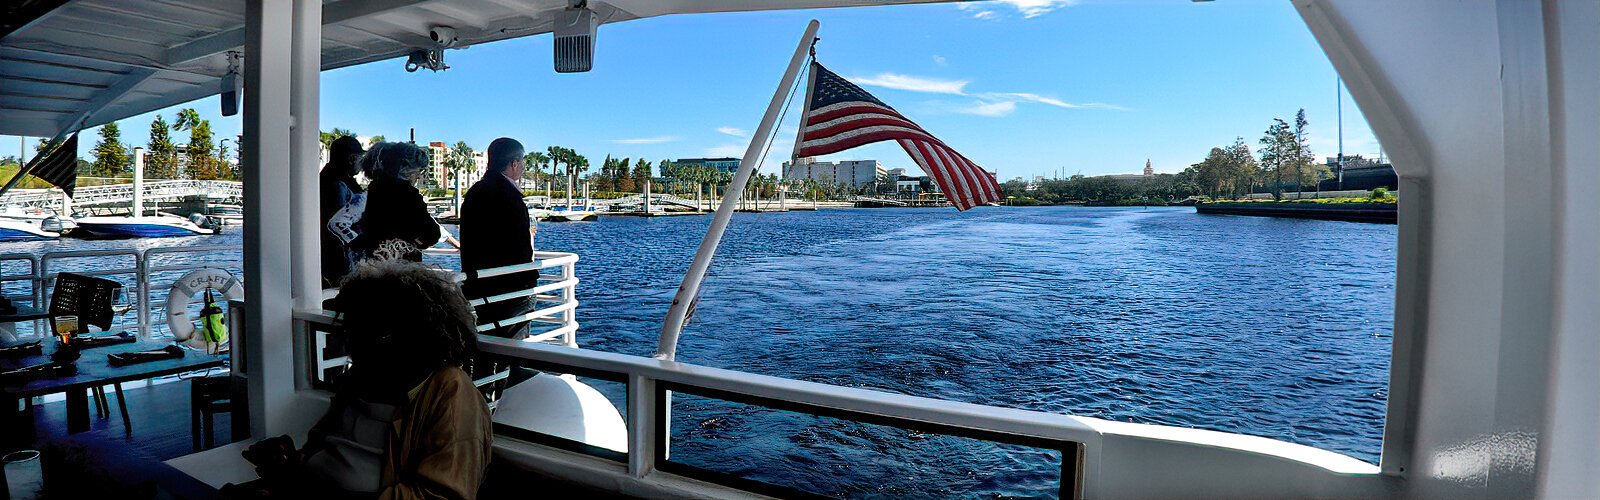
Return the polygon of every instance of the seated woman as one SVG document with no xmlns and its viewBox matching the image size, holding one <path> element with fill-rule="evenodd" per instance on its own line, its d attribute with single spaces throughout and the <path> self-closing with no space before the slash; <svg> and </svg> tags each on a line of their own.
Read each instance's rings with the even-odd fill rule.
<svg viewBox="0 0 1600 500">
<path fill-rule="evenodd" d="M 472 310 L 456 285 L 445 276 L 419 264 L 390 260 L 364 263 L 345 279 L 340 291 L 351 368 L 340 377 L 331 408 L 312 429 L 305 447 L 297 451 L 287 436 L 257 443 L 244 453 L 264 478 L 230 494 L 237 497 L 274 498 L 301 496 L 308 498 L 348 497 L 392 499 L 474 499 L 490 459 L 491 421 L 486 402 L 467 374 L 477 349 Z"/>
</svg>

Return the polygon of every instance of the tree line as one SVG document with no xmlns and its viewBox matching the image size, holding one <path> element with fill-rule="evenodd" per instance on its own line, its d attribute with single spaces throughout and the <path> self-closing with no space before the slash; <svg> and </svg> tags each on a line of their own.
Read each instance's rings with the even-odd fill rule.
<svg viewBox="0 0 1600 500">
<path fill-rule="evenodd" d="M 233 153 L 227 143 L 232 141 L 224 138 L 220 144 L 215 141 L 210 122 L 204 119 L 192 108 L 178 110 L 170 126 L 164 116 L 158 114 L 151 123 L 146 148 L 144 176 L 151 179 L 239 180 L 240 173 L 237 161 L 229 160 Z M 125 178 L 132 176 L 134 148 L 122 142 L 118 122 L 110 122 L 98 128 L 99 139 L 91 150 L 93 162 L 80 162 L 78 175 L 89 177 Z M 188 141 L 184 143 L 174 142 L 171 132 L 188 132 Z"/>
<path fill-rule="evenodd" d="M 1203 159 L 1176 174 L 1158 174 L 1135 180 L 1121 180 L 1108 176 L 1090 177 L 1075 175 L 1067 179 L 1046 180 L 1030 186 L 1027 182 L 1011 181 L 1002 184 L 1004 194 L 1025 203 L 1048 203 L 1147 200 L 1171 201 L 1193 196 L 1216 198 L 1238 198 L 1251 193 L 1266 192 L 1281 200 L 1286 189 L 1300 192 L 1315 186 L 1333 175 L 1327 166 L 1316 163 L 1306 130 L 1308 123 L 1303 108 L 1294 115 L 1292 123 L 1281 118 L 1274 118 L 1258 141 L 1258 147 L 1254 152 L 1243 137 L 1237 137 L 1232 144 L 1213 147 Z M 1347 165 L 1367 161 L 1356 156 L 1347 158 Z"/>
</svg>

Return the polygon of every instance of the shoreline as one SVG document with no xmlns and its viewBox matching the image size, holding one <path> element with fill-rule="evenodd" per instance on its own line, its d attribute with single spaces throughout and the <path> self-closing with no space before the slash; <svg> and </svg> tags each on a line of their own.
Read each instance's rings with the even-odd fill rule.
<svg viewBox="0 0 1600 500">
<path fill-rule="evenodd" d="M 1243 202 L 1239 203 L 1207 203 L 1196 205 L 1196 212 L 1200 214 L 1293 218 L 1386 224 L 1396 224 L 1398 211 L 1396 203 L 1289 203 L 1267 202 Z"/>
</svg>

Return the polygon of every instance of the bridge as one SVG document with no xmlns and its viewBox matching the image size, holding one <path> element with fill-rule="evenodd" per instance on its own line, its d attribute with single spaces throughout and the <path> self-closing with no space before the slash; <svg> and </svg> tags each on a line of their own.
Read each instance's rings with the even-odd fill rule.
<svg viewBox="0 0 1600 500">
<path fill-rule="evenodd" d="M 906 206 L 909 204 L 906 201 L 890 199 L 869 197 L 865 196 L 853 196 L 850 201 L 854 202 L 858 207 L 873 206 Z"/>
<path fill-rule="evenodd" d="M 242 183 L 235 181 L 205 180 L 162 180 L 144 182 L 142 188 L 144 200 L 177 199 L 199 196 L 229 200 L 242 200 Z M 78 187 L 71 201 L 72 207 L 132 205 L 134 186 L 130 183 Z M 61 212 L 65 211 L 63 194 L 57 189 L 15 189 L 0 198 L 0 206 L 16 206 L 50 208 Z"/>
<path fill-rule="evenodd" d="M 697 209 L 696 201 L 669 194 L 651 194 L 650 199 L 651 205 L 664 207 L 670 205 L 693 210 Z M 637 194 L 610 200 L 595 200 L 594 204 L 597 209 L 609 211 L 611 207 L 618 206 L 643 205 L 644 196 Z"/>
</svg>

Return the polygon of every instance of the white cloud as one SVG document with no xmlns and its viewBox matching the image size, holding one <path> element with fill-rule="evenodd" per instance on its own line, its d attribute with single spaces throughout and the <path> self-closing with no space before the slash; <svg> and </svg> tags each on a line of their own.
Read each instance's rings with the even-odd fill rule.
<svg viewBox="0 0 1600 500">
<path fill-rule="evenodd" d="M 667 136 L 662 136 L 660 137 L 639 138 L 619 139 L 611 140 L 610 142 L 618 144 L 654 144 L 672 142 L 676 141 L 677 137 Z"/>
<path fill-rule="evenodd" d="M 1104 103 L 1070 103 L 1054 97 L 1028 92 L 967 92 L 968 80 L 951 80 L 885 72 L 873 77 L 852 77 L 848 79 L 861 85 L 909 91 L 974 97 L 978 100 L 970 105 L 963 105 L 952 108 L 947 104 L 941 106 L 955 112 L 985 116 L 1005 116 L 1015 111 L 1018 103 L 1034 103 L 1069 109 L 1094 109 L 1127 110 L 1123 107 Z M 934 56 L 936 62 L 943 61 L 942 56 Z"/>
<path fill-rule="evenodd" d="M 750 133 L 740 128 L 724 126 L 716 129 L 719 133 L 737 137 L 748 137 Z"/>
<path fill-rule="evenodd" d="M 944 56 L 938 55 L 933 55 L 932 58 L 935 63 L 940 66 L 948 66 L 947 60 Z"/>
<path fill-rule="evenodd" d="M 748 145 L 742 144 L 726 144 L 707 148 L 704 152 L 705 156 L 710 157 L 741 157 L 744 153 Z"/>
<path fill-rule="evenodd" d="M 873 77 L 857 77 L 847 78 L 852 82 L 863 85 L 918 92 L 964 95 L 964 88 L 969 82 L 965 80 L 944 80 L 891 73 L 881 73 Z"/>
<path fill-rule="evenodd" d="M 1069 103 L 1053 98 L 1031 93 L 1013 92 L 999 92 L 995 93 L 986 93 L 979 95 L 982 97 L 995 100 L 1003 100 L 1033 102 L 1066 108 L 1077 108 L 1082 106 Z"/>
<path fill-rule="evenodd" d="M 1005 116 L 1015 111 L 1016 107 L 1016 101 L 1004 101 L 988 102 L 980 101 L 970 106 L 961 108 L 954 110 L 958 113 L 968 114 L 993 117 Z"/>
<path fill-rule="evenodd" d="M 977 11 L 973 14 L 973 18 L 988 19 L 998 15 L 991 8 L 996 5 L 1008 5 L 1022 14 L 1024 18 L 1034 18 L 1060 8 L 1079 4 L 1079 0 L 990 0 L 992 1 L 977 2 L 958 4 L 958 8 L 964 11 Z"/>
</svg>

